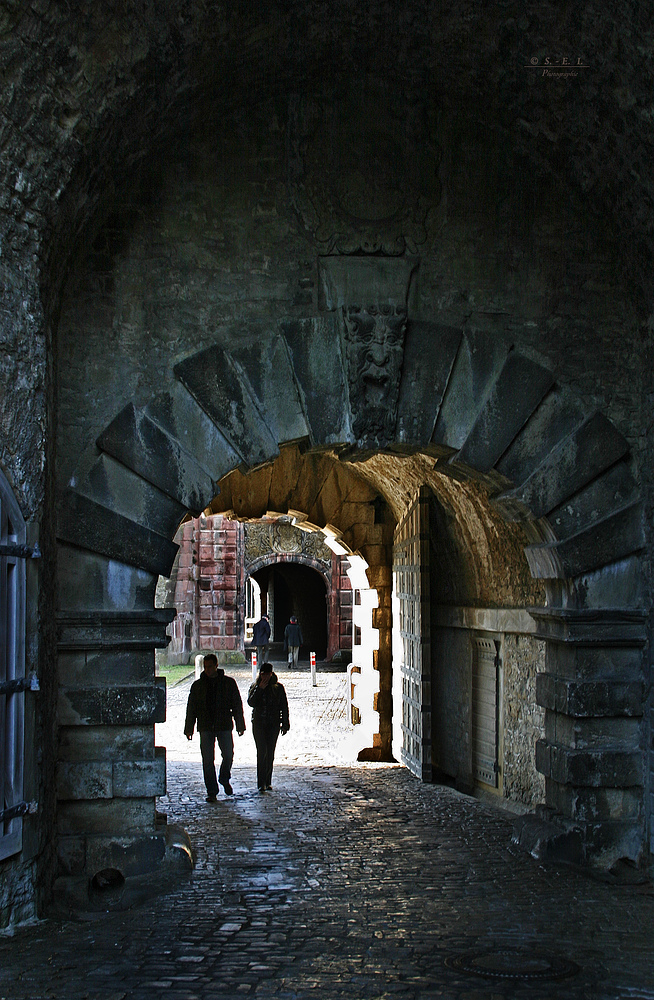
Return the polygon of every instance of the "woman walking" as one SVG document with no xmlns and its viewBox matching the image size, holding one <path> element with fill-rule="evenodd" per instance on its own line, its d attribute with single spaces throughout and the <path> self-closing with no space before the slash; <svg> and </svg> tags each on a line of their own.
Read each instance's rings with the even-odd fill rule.
<svg viewBox="0 0 654 1000">
<path fill-rule="evenodd" d="M 289 723 L 288 703 L 285 690 L 273 670 L 272 664 L 267 662 L 262 664 L 257 679 L 250 687 L 247 702 L 253 708 L 252 719 L 253 733 L 257 749 L 257 781 L 259 792 L 263 793 L 272 789 L 271 783 L 275 748 L 279 733 L 286 734 L 290 728 Z"/>
</svg>

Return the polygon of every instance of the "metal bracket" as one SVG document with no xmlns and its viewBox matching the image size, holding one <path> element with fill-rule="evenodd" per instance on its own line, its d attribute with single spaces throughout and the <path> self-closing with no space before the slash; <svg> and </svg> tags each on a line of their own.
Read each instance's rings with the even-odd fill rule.
<svg viewBox="0 0 654 1000">
<path fill-rule="evenodd" d="M 32 673 L 26 677 L 0 682 L 0 695 L 17 693 L 23 691 L 31 691 L 36 692 L 40 691 L 40 685 L 36 673 Z"/>
<path fill-rule="evenodd" d="M 23 801 L 13 806 L 0 811 L 0 824 L 28 814 L 35 814 L 38 809 L 38 802 L 34 801 L 28 803 Z"/>
<path fill-rule="evenodd" d="M 24 559 L 36 559 L 41 558 L 41 552 L 39 548 L 38 543 L 33 546 L 11 543 L 2 543 L 0 546 L 0 557 L 6 556 Z"/>
</svg>

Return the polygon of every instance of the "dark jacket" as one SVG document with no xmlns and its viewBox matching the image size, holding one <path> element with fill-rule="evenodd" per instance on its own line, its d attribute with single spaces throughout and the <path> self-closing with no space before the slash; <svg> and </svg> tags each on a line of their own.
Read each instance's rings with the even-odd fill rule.
<svg viewBox="0 0 654 1000">
<path fill-rule="evenodd" d="M 289 728 L 289 717 L 287 697 L 284 687 L 278 680 L 277 675 L 273 672 L 271 676 L 271 680 L 264 689 L 259 686 L 258 681 L 251 685 L 248 695 L 247 702 L 253 708 L 252 717 L 253 726 L 260 726 L 272 729 L 280 729 L 285 733 Z"/>
<path fill-rule="evenodd" d="M 258 646 L 263 646 L 268 644 L 269 642 L 271 631 L 269 622 L 266 619 L 262 618 L 253 626 L 253 635 L 252 644 Z"/>
<path fill-rule="evenodd" d="M 233 729 L 233 720 L 236 721 L 237 730 L 244 731 L 245 725 L 241 697 L 235 680 L 225 675 L 224 670 L 219 668 L 216 676 L 211 678 L 203 671 L 198 679 L 192 685 L 189 694 L 184 731 L 185 735 L 192 735 L 196 721 L 198 731 L 224 731 Z"/>
<path fill-rule="evenodd" d="M 299 623 L 290 623 L 286 625 L 284 635 L 284 650 L 287 651 L 289 646 L 301 646 L 303 642 L 302 632 Z"/>
</svg>

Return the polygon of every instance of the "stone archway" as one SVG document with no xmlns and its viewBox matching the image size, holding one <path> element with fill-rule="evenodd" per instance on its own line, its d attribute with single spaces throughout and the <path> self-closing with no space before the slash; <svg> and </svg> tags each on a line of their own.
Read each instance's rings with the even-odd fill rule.
<svg viewBox="0 0 654 1000">
<path fill-rule="evenodd" d="M 280 641 L 284 627 L 291 612 L 298 613 L 303 626 L 303 636 L 310 649 L 318 652 L 319 659 L 330 659 L 339 647 L 340 626 L 338 592 L 340 577 L 338 558 L 334 567 L 334 554 L 324 543 L 322 533 L 303 531 L 284 521 L 253 522 L 245 526 L 244 574 L 253 577 L 268 569 L 266 603 L 272 630 L 272 641 Z M 275 590 L 275 583 L 280 582 L 285 593 L 284 570 L 286 566 L 303 568 L 311 572 L 307 579 L 315 575 L 322 581 L 322 600 L 319 591 L 309 601 L 306 609 L 283 607 Z M 332 575 L 334 579 L 334 590 L 332 586 Z"/>
<path fill-rule="evenodd" d="M 99 457 L 81 457 L 73 482 L 61 495 L 59 525 L 61 580 L 69 605 L 60 616 L 62 706 L 59 721 L 67 737 L 80 727 L 101 725 L 110 744 L 112 726 L 151 726 L 163 712 L 163 692 L 154 687 L 145 651 L 163 643 L 167 613 L 145 607 L 152 574 L 168 573 L 176 549 L 169 540 L 184 509 L 199 511 L 214 497 L 216 480 L 231 468 L 256 466 L 274 459 L 283 440 L 303 439 L 309 449 L 332 449 L 343 458 L 364 458 L 381 450 L 396 454 L 422 452 L 432 457 L 439 472 L 455 480 L 475 479 L 491 492 L 493 507 L 526 530 L 526 555 L 533 575 L 545 581 L 549 597 L 544 607 L 531 611 L 547 644 L 547 670 L 539 677 L 538 697 L 546 712 L 546 738 L 536 747 L 538 767 L 546 775 L 548 804 L 582 831 L 589 853 L 610 850 L 636 855 L 642 842 L 642 763 L 637 745 L 642 701 L 641 662 L 646 620 L 638 601 L 638 552 L 643 546 L 642 509 L 629 467 L 627 442 L 603 415 L 589 412 L 556 383 L 550 371 L 512 345 L 468 328 L 408 321 L 389 402 L 395 414 L 393 435 L 385 438 L 385 426 L 366 424 L 366 395 L 357 396 L 338 312 L 280 324 L 278 332 L 241 344 L 219 343 L 179 363 L 169 390 L 143 406 L 128 405 L 98 437 Z M 87 772 L 102 792 L 93 802 L 61 801 L 59 808 L 63 840 L 104 854 L 112 845 L 96 835 L 93 817 L 113 808 L 122 824 L 126 794 L 139 803 L 133 850 L 138 853 L 151 802 L 163 775 L 154 750 L 151 762 L 125 765 L 115 760 L 100 783 L 90 760 L 77 763 L 81 785 Z M 94 688 L 80 680 L 79 657 L 106 658 L 125 663 L 124 673 L 94 671 Z M 592 747 L 578 736 L 597 720 L 617 719 L 632 732 L 627 742 L 615 740 L 613 725 L 598 724 Z M 373 584 L 390 595 L 389 571 L 381 564 Z M 617 810 L 604 805 L 618 795 L 623 806 Z M 382 679 L 391 663 L 377 663 Z"/>
</svg>

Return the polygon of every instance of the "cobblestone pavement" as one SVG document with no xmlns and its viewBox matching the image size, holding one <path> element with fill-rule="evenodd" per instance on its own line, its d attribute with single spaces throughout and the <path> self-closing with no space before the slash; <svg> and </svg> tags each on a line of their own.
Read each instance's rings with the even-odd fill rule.
<svg viewBox="0 0 654 1000">
<path fill-rule="evenodd" d="M 49 920 L 0 942 L 0 997 L 9 1000 L 153 1000 L 223 1000 L 227 998 L 350 1000 L 524 1000 L 652 1000 L 654 996 L 654 896 L 650 882 L 618 886 L 569 868 L 545 866 L 510 847 L 511 816 L 448 788 L 422 784 L 399 765 L 359 764 L 349 759 L 343 674 L 319 674 L 319 687 L 312 689 L 308 673 L 281 673 L 290 699 L 291 731 L 279 744 L 272 794 L 257 793 L 251 732 L 236 742 L 233 797 L 205 804 L 197 737 L 190 744 L 180 735 L 189 681 L 169 691 L 169 721 L 159 729 L 158 742 L 168 745 L 169 789 L 161 808 L 192 835 L 197 861 L 193 875 L 131 910 L 105 914 L 78 923 Z M 245 692 L 249 673 L 232 670 Z M 504 972 L 491 978 L 478 972 Z"/>
</svg>

